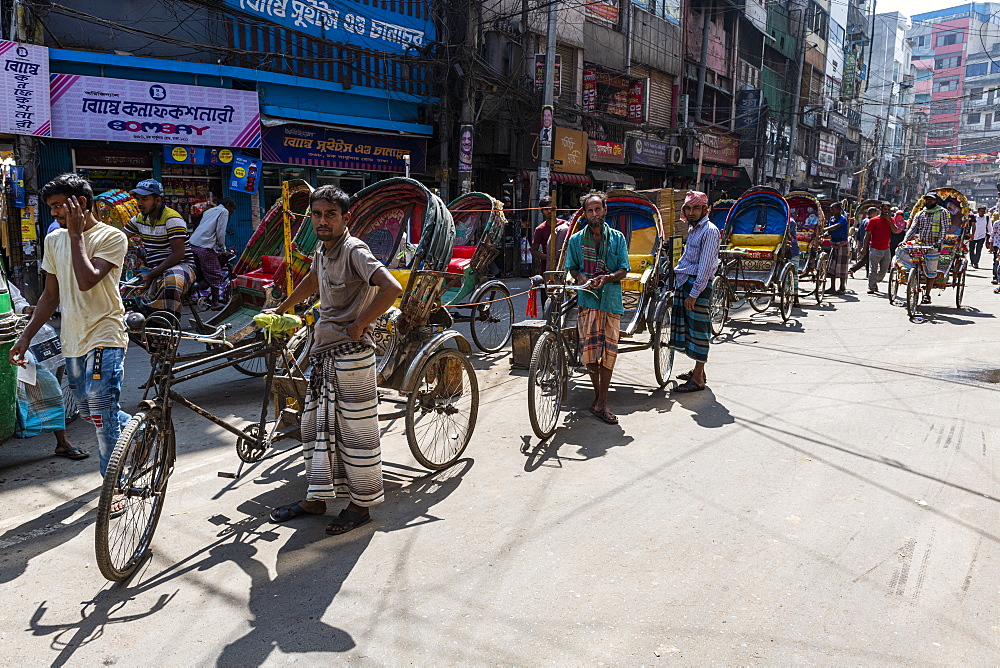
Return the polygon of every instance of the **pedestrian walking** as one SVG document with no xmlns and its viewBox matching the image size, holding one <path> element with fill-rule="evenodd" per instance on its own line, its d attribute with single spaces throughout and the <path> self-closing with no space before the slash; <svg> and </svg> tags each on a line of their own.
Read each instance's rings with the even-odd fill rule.
<svg viewBox="0 0 1000 668">
<path fill-rule="evenodd" d="M 993 275 L 992 284 L 1000 284 L 1000 219 L 997 218 L 997 214 L 994 214 L 994 218 L 991 223 L 989 242 L 993 256 Z M 1000 286 L 993 291 L 1000 295 Z"/>
<path fill-rule="evenodd" d="M 990 232 L 991 222 L 990 217 L 985 206 L 980 206 L 972 217 L 972 238 L 969 245 L 972 267 L 979 269 L 982 251 Z"/>
<path fill-rule="evenodd" d="M 628 248 L 624 235 L 607 224 L 605 220 L 607 211 L 605 194 L 592 192 L 584 197 L 583 207 L 587 225 L 568 239 L 566 269 L 570 271 L 576 283 L 587 289 L 578 293 L 579 314 L 577 327 L 581 350 L 581 362 L 586 366 L 591 378 L 595 395 L 590 408 L 591 412 L 608 424 L 618 424 L 618 417 L 606 407 L 609 389 L 617 355 L 621 317 L 624 312 L 621 283 L 629 269 Z"/>
<path fill-rule="evenodd" d="M 319 292 L 320 303 L 310 355 L 312 366 L 301 424 L 301 430 L 307 485 L 305 499 L 276 509 L 269 515 L 273 522 L 283 522 L 305 514 L 325 514 L 328 502 L 345 496 L 350 502 L 325 529 L 331 535 L 346 533 L 371 521 L 369 508 L 384 501 L 384 494 L 377 406 L 376 368 L 372 323 L 391 307 L 403 289 L 363 241 L 349 234 L 350 196 L 330 184 L 316 189 L 310 196 L 310 218 L 320 245 L 314 255 L 310 272 L 274 311 L 281 314 Z"/>
<path fill-rule="evenodd" d="M 849 233 L 847 216 L 843 215 L 841 202 L 833 202 L 830 207 L 831 214 L 828 225 L 823 231 L 830 234 L 830 239 L 832 244 L 828 266 L 827 274 L 830 279 L 830 286 L 826 294 L 844 294 L 846 290 L 846 283 L 850 261 Z M 840 282 L 839 290 L 835 289 L 838 278 Z"/>
<path fill-rule="evenodd" d="M 711 335 L 711 321 L 709 311 L 711 296 L 710 282 L 717 269 L 721 232 L 710 220 L 708 196 L 700 191 L 688 191 L 681 211 L 689 224 L 689 235 L 682 254 L 675 269 L 675 289 L 673 294 L 671 328 L 669 346 L 684 353 L 696 363 L 693 369 L 677 376 L 685 383 L 674 389 L 679 392 L 694 392 L 704 390 L 707 386 L 707 376 L 705 368 L 708 358 Z"/>
<path fill-rule="evenodd" d="M 162 184 L 154 179 L 148 179 L 138 183 L 131 193 L 136 199 L 140 213 L 123 226 L 123 230 L 127 236 L 139 236 L 142 240 L 148 272 L 142 275 L 142 283 L 144 290 L 144 300 L 151 309 L 169 311 L 180 317 L 184 297 L 195 280 L 195 260 L 188 244 L 188 231 L 187 224 L 179 213 L 164 204 Z"/>
<path fill-rule="evenodd" d="M 218 254 L 226 252 L 226 237 L 229 218 L 236 209 L 236 203 L 230 198 L 223 198 L 217 205 L 205 211 L 198 226 L 191 235 L 189 242 L 191 250 L 195 256 L 202 274 L 210 287 L 210 309 L 215 310 L 221 309 L 221 287 L 225 279 Z"/>
<path fill-rule="evenodd" d="M 125 351 L 127 344 L 124 322 L 124 309 L 118 287 L 128 241 L 122 232 L 97 220 L 92 211 L 94 196 L 90 184 L 79 175 L 68 173 L 53 179 L 41 189 L 40 198 L 50 207 L 52 216 L 60 223 L 60 229 L 46 236 L 42 268 L 46 273 L 45 287 L 26 328 L 10 351 L 10 362 L 22 366 L 32 338 L 52 316 L 57 306 L 61 306 L 61 342 L 70 387 L 78 403 L 81 415 L 96 428 L 100 473 L 105 474 L 112 451 L 130 416 L 119 409 Z"/>
<path fill-rule="evenodd" d="M 857 227 L 855 231 L 855 241 L 857 249 L 858 261 L 850 267 L 848 271 L 850 278 L 854 278 L 854 273 L 860 268 L 864 267 L 866 272 L 866 276 L 870 276 L 869 268 L 869 250 L 864 241 L 869 218 L 866 211 L 866 216 Z"/>
<path fill-rule="evenodd" d="M 868 220 L 863 245 L 867 250 L 869 258 L 868 283 L 868 295 L 877 293 L 879 284 L 889 270 L 891 258 L 890 244 L 892 231 L 891 210 L 888 202 L 883 202 L 880 209 L 871 206 L 868 211 Z"/>
</svg>

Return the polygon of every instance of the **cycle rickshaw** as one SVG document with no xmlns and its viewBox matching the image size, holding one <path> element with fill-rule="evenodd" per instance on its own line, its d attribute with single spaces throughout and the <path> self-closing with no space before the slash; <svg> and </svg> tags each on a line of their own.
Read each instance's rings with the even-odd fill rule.
<svg viewBox="0 0 1000 668">
<path fill-rule="evenodd" d="M 174 316 L 160 312 L 145 318 L 136 312 L 126 319 L 131 330 L 140 335 L 151 355 L 151 372 L 140 408 L 124 428 L 112 454 L 99 501 L 95 538 L 98 567 L 106 578 L 118 581 L 127 578 L 148 554 L 176 458 L 175 440 L 171 413 L 174 402 L 187 407 L 237 437 L 236 450 L 241 461 L 252 464 L 268 457 L 273 445 L 284 439 L 299 440 L 299 426 L 306 390 L 305 373 L 289 349 L 288 331 L 279 330 L 248 337 L 234 344 L 226 334 L 234 325 L 224 322 L 208 335 L 181 331 Z M 477 379 L 467 356 L 472 347 L 457 331 L 446 329 L 447 313 L 439 301 L 453 275 L 443 272 L 451 258 L 455 225 L 443 202 L 416 181 L 398 178 L 383 181 L 360 192 L 352 202 L 352 232 L 366 240 L 383 262 L 394 257 L 407 231 L 422 230 L 421 244 L 414 249 L 409 265 L 390 268 L 405 287 L 399 308 L 378 324 L 377 331 L 379 389 L 394 391 L 400 398 L 385 397 L 395 403 L 405 403 L 405 413 L 379 416 L 381 420 L 405 416 L 407 441 L 416 460 L 431 470 L 443 469 L 458 460 L 467 445 L 475 425 L 479 400 Z M 265 392 L 259 419 L 240 429 L 187 399 L 173 389 L 176 384 L 260 357 L 265 358 Z M 181 358 L 177 352 L 182 340 L 207 346 L 207 352 Z"/>
<path fill-rule="evenodd" d="M 731 199 L 719 199 L 712 204 L 709 216 L 714 225 L 721 230 L 724 227 L 730 211 L 737 200 Z"/>
<path fill-rule="evenodd" d="M 487 278 L 490 266 L 499 251 L 499 244 L 507 222 L 501 202 L 484 193 L 475 192 L 463 195 L 451 202 L 448 207 L 455 221 L 456 231 L 456 245 L 446 271 L 462 276 L 461 285 L 448 289 L 442 297 L 445 307 L 462 314 L 452 314 L 456 322 L 469 322 L 472 340 L 481 351 L 488 353 L 499 352 L 510 339 L 514 313 L 509 288 L 499 280 Z"/>
<path fill-rule="evenodd" d="M 757 312 L 764 312 L 777 299 L 782 322 L 789 320 L 792 305 L 796 297 L 796 268 L 789 258 L 790 212 L 788 203 L 776 189 L 758 187 L 749 190 L 733 205 L 723 231 L 719 271 L 712 281 L 712 294 L 710 312 L 713 333 L 717 335 L 721 333 L 728 318 L 730 306 L 737 301 L 744 300 Z"/>
<path fill-rule="evenodd" d="M 898 246 L 896 255 L 893 259 L 889 274 L 889 304 L 895 304 L 900 288 L 905 289 L 905 305 L 908 316 L 912 318 L 918 313 L 924 282 L 924 270 L 923 263 L 925 254 L 939 250 L 937 275 L 931 289 L 942 290 L 951 287 L 955 289 L 956 308 L 961 308 L 965 290 L 968 267 L 967 253 L 970 230 L 969 218 L 970 208 L 966 195 L 956 189 L 946 187 L 934 189 L 941 203 L 950 213 L 950 224 L 942 233 L 939 247 L 929 246 L 912 239 Z M 914 207 L 909 218 L 910 225 L 924 207 L 922 197 Z"/>
<path fill-rule="evenodd" d="M 669 380 L 673 365 L 674 350 L 669 348 L 671 308 L 672 273 L 671 256 L 659 211 L 652 203 L 642 197 L 629 195 L 610 195 L 607 200 L 607 224 L 624 234 L 628 244 L 630 269 L 622 283 L 624 310 L 618 354 L 652 349 L 654 373 L 658 387 L 663 388 Z M 549 298 L 544 311 L 546 323 L 534 345 L 529 366 L 528 412 L 533 432 L 541 439 L 549 438 L 556 429 L 561 408 L 568 396 L 569 369 L 580 365 L 579 345 L 575 315 L 577 286 L 564 268 L 569 237 L 588 223 L 581 208 L 574 216 L 561 255 L 560 269 L 533 278 L 533 287 L 545 289 Z M 646 343 L 637 339 L 643 332 L 650 334 Z"/>
<path fill-rule="evenodd" d="M 812 294 L 819 305 L 824 300 L 827 268 L 830 253 L 822 245 L 827 216 L 818 199 L 810 193 L 797 191 L 784 196 L 788 203 L 791 217 L 796 222 L 795 231 L 799 252 L 797 260 L 797 269 L 799 276 L 799 294 L 803 296 Z M 803 291 L 802 284 L 808 280 L 813 283 L 810 289 Z"/>
</svg>

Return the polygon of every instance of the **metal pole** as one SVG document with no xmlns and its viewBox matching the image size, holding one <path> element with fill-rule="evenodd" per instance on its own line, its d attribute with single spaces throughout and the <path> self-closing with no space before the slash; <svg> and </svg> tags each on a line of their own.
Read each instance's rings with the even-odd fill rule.
<svg viewBox="0 0 1000 668">
<path fill-rule="evenodd" d="M 806 45 L 806 36 L 804 8 L 800 6 L 793 10 L 799 12 L 799 52 L 798 65 L 791 110 L 791 126 L 789 136 L 789 146 L 784 178 L 786 192 L 791 190 L 792 173 L 797 139 L 798 127 L 800 121 L 799 114 Z"/>
<path fill-rule="evenodd" d="M 704 145 L 704 140 L 696 137 L 696 140 L 699 141 L 699 150 L 696 183 L 695 191 L 701 191 Z"/>
<path fill-rule="evenodd" d="M 549 4 L 545 64 L 545 78 L 543 92 L 543 106 L 554 106 L 554 78 L 556 47 L 558 0 L 554 0 Z M 544 197 L 550 194 L 550 167 L 552 156 L 552 149 L 551 142 L 555 142 L 555 126 L 554 117 L 549 146 L 540 145 L 539 152 L 537 199 Z M 541 121 L 541 112 L 539 117 Z"/>
<path fill-rule="evenodd" d="M 703 15 L 702 36 L 699 73 L 697 85 L 695 122 L 701 122 L 703 115 L 704 96 L 707 72 L 708 44 L 710 32 L 710 12 L 712 8 L 707 6 L 703 8 Z"/>
<path fill-rule="evenodd" d="M 293 283 L 290 264 L 292 257 L 291 218 L 291 214 L 289 210 L 289 193 L 288 182 L 282 182 L 282 189 L 283 231 L 283 240 L 285 263 L 285 268 L 286 296 L 291 294 L 294 288 Z"/>
</svg>

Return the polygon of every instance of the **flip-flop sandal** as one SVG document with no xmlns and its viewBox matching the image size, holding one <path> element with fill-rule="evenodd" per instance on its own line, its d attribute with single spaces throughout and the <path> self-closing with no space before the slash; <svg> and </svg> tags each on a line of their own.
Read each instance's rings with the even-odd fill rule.
<svg viewBox="0 0 1000 668">
<path fill-rule="evenodd" d="M 72 447 L 63 451 L 55 451 L 54 455 L 58 457 L 64 457 L 75 461 L 85 459 L 89 457 L 90 453 L 72 445 Z"/>
<path fill-rule="evenodd" d="M 677 378 L 680 380 L 687 381 L 691 379 L 693 374 L 693 370 L 691 371 L 685 372 L 681 374 L 678 374 Z"/>
<path fill-rule="evenodd" d="M 341 535 L 366 524 L 371 521 L 370 514 L 363 514 L 352 511 L 345 508 L 337 516 L 338 521 L 332 522 L 325 528 L 328 535 Z"/>
<path fill-rule="evenodd" d="M 688 380 L 688 381 L 681 385 L 675 388 L 674 391 L 684 393 L 698 392 L 706 389 L 707 385 L 699 385 L 692 380 Z"/>
<path fill-rule="evenodd" d="M 300 502 L 296 502 L 272 510 L 269 516 L 270 520 L 275 523 L 282 523 L 306 514 L 316 514 L 310 513 L 302 507 Z"/>
<path fill-rule="evenodd" d="M 619 422 L 618 417 L 606 409 L 602 412 L 592 411 L 597 417 L 603 421 L 608 424 L 618 424 Z"/>
<path fill-rule="evenodd" d="M 124 496 L 119 496 L 112 501 L 112 509 L 110 514 L 110 518 L 113 519 L 120 517 L 124 514 L 128 506 L 127 498 Z M 120 504 L 116 509 L 115 504 Z"/>
</svg>

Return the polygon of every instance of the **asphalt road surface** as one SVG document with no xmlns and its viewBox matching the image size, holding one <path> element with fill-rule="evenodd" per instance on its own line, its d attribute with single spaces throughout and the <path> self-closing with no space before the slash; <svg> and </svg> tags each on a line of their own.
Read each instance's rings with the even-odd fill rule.
<svg viewBox="0 0 1000 668">
<path fill-rule="evenodd" d="M 902 308 L 865 293 L 865 280 L 849 281 L 853 294 L 806 306 L 785 326 L 774 313 L 741 312 L 710 354 L 709 391 L 681 396 L 655 390 L 650 351 L 620 356 L 610 400 L 622 423 L 610 427 L 589 414 L 590 386 L 577 377 L 563 425 L 549 443 L 537 443 L 527 421 L 525 372 L 511 373 L 508 354 L 475 357 L 482 394 L 478 425 L 464 460 L 446 472 L 429 475 L 409 456 L 400 420 L 389 425 L 383 444 L 388 492 L 372 523 L 341 537 L 327 537 L 324 518 L 311 516 L 278 526 L 267 521 L 270 508 L 298 499 L 304 490 L 298 447 L 257 466 L 236 482 L 216 476 L 237 466 L 233 437 L 183 408 L 175 408 L 179 456 L 154 544 L 154 554 L 128 584 L 108 585 L 94 559 L 94 525 L 99 483 L 96 455 L 81 463 L 52 458 L 49 435 L 0 446 L 0 653 L 4 665 L 275 665 L 288 663 L 443 664 L 625 663 L 630 664 L 994 664 L 1000 654 L 1000 533 L 996 412 L 1000 374 L 1000 301 L 983 269 L 971 275 L 964 309 L 956 309 L 951 290 L 936 298 L 927 318 L 909 322 Z M 237 424 L 248 423 L 259 405 L 263 383 L 226 370 L 190 386 L 189 397 Z M 125 407 L 133 408 L 148 365 L 135 349 L 128 354 Z M 93 447 L 92 428 L 78 419 L 68 430 L 77 444 Z"/>
</svg>

